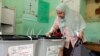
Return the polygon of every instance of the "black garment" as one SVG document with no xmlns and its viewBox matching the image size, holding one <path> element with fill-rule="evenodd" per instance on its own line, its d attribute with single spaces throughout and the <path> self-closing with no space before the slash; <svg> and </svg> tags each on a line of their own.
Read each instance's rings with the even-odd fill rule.
<svg viewBox="0 0 100 56">
<path fill-rule="evenodd" d="M 70 56 L 73 49 L 72 45 L 71 44 L 70 42 L 69 47 L 69 48 L 64 47 L 63 50 L 63 56 Z"/>
</svg>

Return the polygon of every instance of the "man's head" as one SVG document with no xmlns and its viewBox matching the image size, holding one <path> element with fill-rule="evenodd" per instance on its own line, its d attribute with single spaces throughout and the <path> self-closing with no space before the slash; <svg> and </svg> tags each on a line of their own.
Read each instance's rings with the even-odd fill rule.
<svg viewBox="0 0 100 56">
<path fill-rule="evenodd" d="M 66 5 L 63 3 L 59 4 L 56 8 L 57 16 L 63 19 L 65 17 L 66 9 Z"/>
</svg>

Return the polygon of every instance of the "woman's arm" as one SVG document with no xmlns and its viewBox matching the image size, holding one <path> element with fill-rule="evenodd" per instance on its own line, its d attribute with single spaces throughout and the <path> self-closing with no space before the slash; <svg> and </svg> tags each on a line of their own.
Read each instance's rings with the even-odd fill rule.
<svg viewBox="0 0 100 56">
<path fill-rule="evenodd" d="M 56 18 L 56 19 L 50 30 L 46 35 L 49 36 L 56 31 L 59 27 L 58 28 L 59 21 L 58 23 L 58 18 Z"/>
<path fill-rule="evenodd" d="M 86 27 L 86 23 L 83 17 L 82 16 L 81 14 L 80 17 L 80 21 L 79 19 L 80 23 L 79 22 L 80 26 L 78 27 L 80 27 L 78 35 L 79 39 L 83 40 L 84 34 L 84 30 Z"/>
</svg>

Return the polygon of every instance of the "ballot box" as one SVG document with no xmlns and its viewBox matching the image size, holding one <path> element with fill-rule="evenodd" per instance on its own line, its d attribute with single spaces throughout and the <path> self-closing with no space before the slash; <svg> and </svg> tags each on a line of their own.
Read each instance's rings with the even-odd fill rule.
<svg viewBox="0 0 100 56">
<path fill-rule="evenodd" d="M 1 39 L 0 42 L 0 56 L 37 56 L 35 54 L 36 44 L 38 40 L 38 39 L 31 36 L 31 39 L 30 36 L 20 36 L 6 35 L 1 35 L 0 38 Z"/>
<path fill-rule="evenodd" d="M 60 38 L 51 38 L 39 37 L 37 45 L 38 45 L 36 49 L 37 50 L 35 51 L 39 53 L 35 56 L 58 56 L 59 55 L 59 51 L 61 47 L 62 48 L 64 44 L 64 39 Z"/>
</svg>

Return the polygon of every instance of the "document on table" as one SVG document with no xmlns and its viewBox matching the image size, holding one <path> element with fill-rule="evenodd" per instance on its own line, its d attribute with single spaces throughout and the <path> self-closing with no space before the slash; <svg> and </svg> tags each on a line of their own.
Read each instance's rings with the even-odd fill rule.
<svg viewBox="0 0 100 56">
<path fill-rule="evenodd" d="M 21 45 L 17 46 L 12 46 L 8 48 L 8 55 L 11 56 L 33 56 L 34 55 L 33 51 L 34 52 L 33 50 L 34 46 L 33 44 L 29 44 L 25 45 Z"/>
<path fill-rule="evenodd" d="M 61 47 L 62 46 L 57 45 L 59 46 L 50 46 L 47 48 L 47 52 L 46 56 L 58 56 L 59 55 L 59 51 Z"/>
</svg>

